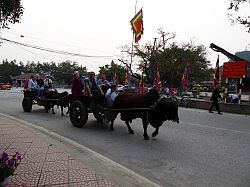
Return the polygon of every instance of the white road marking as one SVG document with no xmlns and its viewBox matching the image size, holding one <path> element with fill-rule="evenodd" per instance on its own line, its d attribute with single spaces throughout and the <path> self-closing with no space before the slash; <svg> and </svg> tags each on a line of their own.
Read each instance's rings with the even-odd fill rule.
<svg viewBox="0 0 250 187">
<path fill-rule="evenodd" d="M 202 127 L 214 129 L 219 130 L 231 132 L 237 133 L 246 134 L 250 135 L 250 132 L 241 131 L 235 130 L 233 130 L 222 128 L 210 126 L 199 124 L 192 123 L 186 122 L 181 123 L 184 124 L 194 126 Z"/>
</svg>

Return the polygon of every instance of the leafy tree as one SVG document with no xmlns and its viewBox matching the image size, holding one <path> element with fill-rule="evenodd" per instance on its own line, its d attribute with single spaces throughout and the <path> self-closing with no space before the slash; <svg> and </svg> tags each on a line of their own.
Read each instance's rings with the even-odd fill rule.
<svg viewBox="0 0 250 187">
<path fill-rule="evenodd" d="M 73 76 L 73 72 L 77 70 L 78 71 L 80 71 L 82 75 L 85 74 L 87 74 L 87 70 L 86 67 L 80 66 L 78 66 L 77 62 L 67 61 L 65 62 L 59 63 L 56 69 L 53 73 L 51 73 L 58 82 L 60 81 L 61 83 L 66 84 L 71 84 L 72 76 Z"/>
<path fill-rule="evenodd" d="M 23 14 L 23 8 L 21 4 L 21 0 L 0 0 L 0 28 L 8 28 L 8 24 L 11 23 L 11 24 L 18 23 L 19 23 Z"/>
<path fill-rule="evenodd" d="M 247 28 L 247 32 L 250 32 L 250 17 L 249 15 L 245 16 L 239 15 L 240 11 L 243 7 L 244 6 L 246 7 L 248 2 L 249 5 L 250 1 L 248 0 L 230 0 L 230 5 L 228 9 L 233 11 L 235 12 L 231 13 L 228 14 L 230 19 L 232 23 L 238 23 L 243 25 Z M 236 13 L 239 14 L 237 17 Z"/>
<path fill-rule="evenodd" d="M 60 63 L 58 65 L 54 62 L 45 62 L 41 63 L 29 62 L 25 65 L 21 62 L 18 63 L 14 60 L 10 62 L 7 61 L 9 60 L 4 60 L 0 66 L 0 76 L 1 80 L 0 81 L 6 82 L 10 82 L 11 80 L 11 76 L 15 76 L 21 74 L 21 72 L 26 73 L 42 73 L 51 75 L 57 83 L 67 84 L 71 84 L 71 82 L 72 76 L 74 71 L 77 70 L 84 74 L 86 74 L 86 67 L 80 66 L 75 62 L 68 61 Z"/>
<path fill-rule="evenodd" d="M 122 83 L 125 77 L 126 72 L 125 67 L 121 66 L 122 65 L 117 64 L 112 60 L 110 65 L 108 64 L 105 65 L 101 67 L 98 68 L 100 68 L 99 72 L 99 76 L 102 76 L 100 75 L 105 74 L 107 79 L 108 80 L 112 80 L 112 77 L 116 74 L 117 79 L 118 83 Z"/>
<path fill-rule="evenodd" d="M 177 45 L 176 43 L 173 43 L 163 50 L 153 51 L 150 56 L 143 59 L 148 59 L 147 63 L 145 63 L 145 60 L 141 61 L 139 65 L 146 72 L 147 78 L 148 83 L 152 83 L 156 74 L 157 66 L 161 76 L 161 80 L 164 85 L 173 86 L 177 87 L 181 85 L 181 81 L 184 69 L 188 63 L 191 70 L 190 75 L 192 81 L 199 82 L 210 78 L 210 73 L 208 70 L 209 63 L 206 58 L 205 46 L 195 46 L 192 44 Z M 144 53 L 145 56 L 148 53 Z"/>
<path fill-rule="evenodd" d="M 195 46 L 192 42 L 185 44 L 180 45 L 176 43 L 166 43 L 175 37 L 175 33 L 166 33 L 159 29 L 159 33 L 163 40 L 154 41 L 154 44 L 148 43 L 143 46 L 136 46 L 134 55 L 139 59 L 139 69 L 145 73 L 146 77 L 145 84 L 151 84 L 153 83 L 157 68 L 158 67 L 163 85 L 168 86 L 173 86 L 178 87 L 181 85 L 181 81 L 184 70 L 188 63 L 191 70 L 190 77 L 192 82 L 199 82 L 203 80 L 209 80 L 211 76 L 211 72 L 209 69 L 210 64 L 206 57 L 206 49 L 203 45 Z M 130 53 L 130 50 L 127 50 L 127 53 Z"/>
<path fill-rule="evenodd" d="M 14 60 L 10 62 L 9 63 L 7 59 L 5 61 L 4 59 L 1 65 L 0 63 L 0 80 L 1 78 L 0 82 L 2 82 L 7 83 L 7 82 L 11 83 L 11 77 L 14 76 L 19 75 L 21 72 L 16 62 L 16 60 Z"/>
</svg>

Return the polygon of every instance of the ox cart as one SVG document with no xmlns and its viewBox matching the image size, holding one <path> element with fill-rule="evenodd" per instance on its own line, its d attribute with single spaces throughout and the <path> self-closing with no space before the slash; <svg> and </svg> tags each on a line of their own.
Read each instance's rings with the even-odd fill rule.
<svg viewBox="0 0 250 187">
<path fill-rule="evenodd" d="M 23 90 L 24 97 L 22 101 L 22 105 L 24 112 L 31 112 L 32 108 L 33 105 L 37 105 L 42 106 L 44 107 L 46 111 L 50 109 L 51 106 L 50 105 L 51 103 L 56 104 L 58 104 L 61 100 L 67 98 L 65 97 L 70 97 L 69 95 L 56 99 L 51 99 L 38 97 L 37 91 L 35 91 Z"/>
<path fill-rule="evenodd" d="M 93 113 L 94 117 L 100 122 L 105 122 L 104 117 L 105 112 L 110 112 L 112 115 L 110 127 L 110 130 L 113 131 L 113 123 L 119 112 L 121 115 L 121 120 L 125 122 L 128 128 L 129 134 L 135 134 L 130 125 L 133 119 L 140 118 L 142 119 L 144 131 L 144 139 L 147 140 L 149 139 L 147 132 L 147 128 L 148 124 L 152 125 L 155 129 L 152 135 L 154 138 L 158 133 L 158 128 L 162 125 L 164 121 L 169 120 L 179 123 L 178 110 L 178 106 L 177 101 L 175 98 L 160 96 L 158 92 L 152 89 L 148 93 L 142 94 L 133 94 L 127 95 L 126 93 L 118 95 L 113 104 L 112 108 L 108 108 L 106 104 L 106 100 L 104 97 L 98 98 L 83 95 L 75 96 L 71 94 L 61 98 L 57 99 L 42 99 L 38 97 L 36 92 L 24 91 L 24 96 L 22 104 L 25 112 L 31 112 L 33 104 L 37 104 L 45 107 L 47 112 L 47 107 L 50 107 L 50 103 L 56 103 L 62 107 L 67 103 L 69 107 L 69 115 L 72 125 L 79 128 L 86 124 L 88 120 L 88 114 Z M 98 102 L 99 105 L 97 105 L 97 99 L 99 99 Z"/>
<path fill-rule="evenodd" d="M 149 139 L 147 132 L 147 127 L 149 124 L 155 128 L 155 130 L 152 135 L 154 138 L 158 133 L 158 128 L 162 125 L 164 121 L 168 120 L 173 121 L 179 123 L 178 110 L 178 104 L 176 98 L 161 96 L 156 90 L 152 89 L 150 91 L 144 94 L 136 94 L 122 93 L 117 96 L 113 103 L 112 108 L 106 107 L 105 102 L 98 102 L 104 104 L 96 106 L 94 98 L 86 96 L 75 96 L 72 101 L 70 107 L 69 113 L 70 119 L 74 127 L 81 127 L 88 122 L 88 113 L 92 112 L 97 120 L 101 122 L 106 122 L 103 117 L 108 117 L 108 121 L 111 121 L 110 127 L 111 132 L 114 130 L 113 125 L 114 121 L 119 113 L 120 113 L 121 120 L 125 122 L 127 126 L 129 134 L 135 134 L 130 125 L 133 119 L 140 118 L 142 119 L 144 133 L 143 135 L 145 140 Z M 110 112 L 111 116 L 106 116 L 105 112 Z"/>
<path fill-rule="evenodd" d="M 22 107 L 25 113 L 26 112 L 31 112 L 33 104 L 34 105 L 36 105 L 43 106 L 47 112 L 51 107 L 51 103 L 53 103 L 53 105 L 59 105 L 63 104 L 65 107 L 65 105 L 70 106 L 69 111 L 69 116 L 73 126 L 77 127 L 81 127 L 86 123 L 87 123 L 89 113 L 93 113 L 94 117 L 100 122 L 104 121 L 103 120 L 103 109 L 101 109 L 96 106 L 94 98 L 92 97 L 82 95 L 80 96 L 74 96 L 71 94 L 61 97 L 57 99 L 42 98 L 38 97 L 37 92 L 35 91 L 23 90 L 24 97 L 22 101 Z M 104 99 L 102 103 L 105 103 Z M 105 104 L 101 105 L 104 106 Z"/>
<path fill-rule="evenodd" d="M 100 122 L 103 122 L 103 108 L 105 101 L 103 100 L 101 107 L 97 106 L 93 97 L 85 96 L 84 95 L 78 96 L 73 96 L 71 95 L 70 101 L 70 105 L 69 114 L 70 120 L 74 127 L 81 127 L 88 122 L 88 115 L 89 113 L 93 113 L 94 117 Z"/>
<path fill-rule="evenodd" d="M 93 104 L 95 103 L 90 100 L 94 100 L 88 97 L 80 96 L 82 97 L 75 98 L 76 100 L 72 102 L 70 107 L 69 114 L 70 119 L 73 126 L 77 127 L 81 127 L 87 123 L 88 119 L 88 115 L 89 113 L 93 113 L 94 117 L 100 122 L 103 123 L 103 118 L 104 112 L 115 112 L 134 111 L 141 111 L 145 112 L 148 117 L 148 111 L 152 110 L 152 108 L 138 108 L 118 109 L 114 109 L 108 108 L 105 106 L 101 107 L 97 107 Z"/>
<path fill-rule="evenodd" d="M 69 115 L 72 125 L 79 128 L 86 124 L 88 120 L 88 114 L 92 112 L 97 121 L 103 123 L 103 117 L 105 112 L 115 112 L 134 111 L 140 111 L 145 112 L 148 117 L 148 111 L 152 110 L 152 108 L 138 108 L 118 109 L 112 109 L 107 107 L 106 105 L 105 98 L 103 98 L 101 102 L 101 106 L 97 106 L 93 97 L 85 96 L 72 96 L 71 98 L 71 102 L 70 106 Z"/>
</svg>

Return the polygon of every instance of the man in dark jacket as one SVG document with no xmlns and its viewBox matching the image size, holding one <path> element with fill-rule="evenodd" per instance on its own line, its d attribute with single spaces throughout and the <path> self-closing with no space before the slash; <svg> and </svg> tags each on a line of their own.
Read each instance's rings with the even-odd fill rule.
<svg viewBox="0 0 250 187">
<path fill-rule="evenodd" d="M 215 106 L 215 107 L 218 112 L 218 114 L 222 114 L 220 111 L 219 107 L 219 103 L 218 101 L 219 97 L 221 100 L 222 98 L 219 91 L 219 87 L 215 87 L 217 88 L 214 88 L 212 95 L 210 99 L 212 102 L 212 103 L 209 109 L 209 113 L 213 113 L 212 110 L 214 106 Z"/>
</svg>

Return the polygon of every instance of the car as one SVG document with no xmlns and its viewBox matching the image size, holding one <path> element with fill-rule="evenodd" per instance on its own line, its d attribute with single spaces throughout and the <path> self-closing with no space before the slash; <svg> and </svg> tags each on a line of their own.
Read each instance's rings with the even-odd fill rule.
<svg viewBox="0 0 250 187">
<path fill-rule="evenodd" d="M 3 83 L 0 83 L 0 89 L 4 90 L 8 89 L 8 90 L 12 88 L 12 86 L 11 85 L 6 83 L 7 84 Z"/>
</svg>

